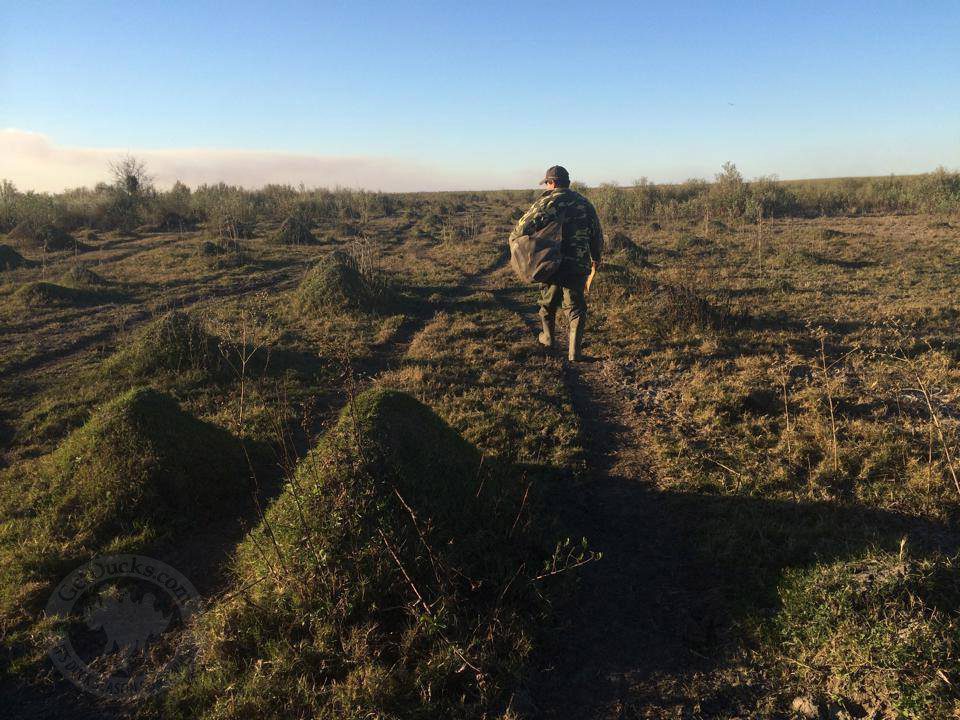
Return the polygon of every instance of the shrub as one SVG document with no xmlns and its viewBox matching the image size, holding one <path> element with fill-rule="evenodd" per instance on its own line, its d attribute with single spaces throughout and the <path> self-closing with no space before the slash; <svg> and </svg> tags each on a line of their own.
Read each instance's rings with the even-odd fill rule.
<svg viewBox="0 0 960 720">
<path fill-rule="evenodd" d="M 203 186 L 194 193 L 193 201 L 199 204 L 200 211 L 206 218 L 206 229 L 215 238 L 235 240 L 253 238 L 255 231 L 257 216 L 257 206 L 252 194 L 239 188 L 227 186 L 222 183 L 214 187 Z"/>
<path fill-rule="evenodd" d="M 190 189 L 178 180 L 168 192 L 156 193 L 151 196 L 145 212 L 149 230 L 157 232 L 182 232 L 194 230 L 199 221 L 199 214 L 191 203 L 192 195 Z"/>
<path fill-rule="evenodd" d="M 175 212 L 166 212 L 157 220 L 142 227 L 143 232 L 186 232 L 196 230 L 196 221 L 190 218 Z"/>
<path fill-rule="evenodd" d="M 712 211 L 717 214 L 723 214 L 730 218 L 740 217 L 744 214 L 748 198 L 748 189 L 740 172 L 732 162 L 726 162 L 722 167 L 721 172 L 716 175 L 714 183 L 710 187 L 708 198 L 709 205 Z"/>
</svg>

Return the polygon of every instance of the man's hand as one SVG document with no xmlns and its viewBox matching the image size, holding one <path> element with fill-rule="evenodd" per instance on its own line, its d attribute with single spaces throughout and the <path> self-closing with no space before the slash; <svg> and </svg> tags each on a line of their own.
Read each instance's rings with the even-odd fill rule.
<svg viewBox="0 0 960 720">
<path fill-rule="evenodd" d="M 601 262 L 600 260 L 593 260 L 592 263 L 592 271 L 595 272 L 600 268 Z"/>
</svg>

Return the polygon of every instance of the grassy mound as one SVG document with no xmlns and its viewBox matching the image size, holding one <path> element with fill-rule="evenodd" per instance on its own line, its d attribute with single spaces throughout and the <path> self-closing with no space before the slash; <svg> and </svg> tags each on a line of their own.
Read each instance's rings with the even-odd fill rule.
<svg viewBox="0 0 960 720">
<path fill-rule="evenodd" d="M 651 265 L 647 258 L 647 252 L 632 239 L 622 232 L 616 232 L 611 237 L 607 243 L 607 248 L 610 253 L 622 253 L 626 260 L 641 267 L 650 267 Z"/>
<path fill-rule="evenodd" d="M 67 287 L 82 289 L 83 288 L 101 288 L 107 286 L 108 282 L 98 274 L 86 267 L 78 265 L 72 267 L 60 277 L 60 283 Z"/>
<path fill-rule="evenodd" d="M 276 244 L 295 245 L 313 244 L 317 242 L 317 238 L 313 234 L 309 223 L 301 217 L 296 215 L 293 215 L 286 218 L 276 232 L 270 236 L 270 241 Z"/>
<path fill-rule="evenodd" d="M 656 335 L 664 336 L 676 332 L 686 332 L 694 330 L 720 330 L 733 323 L 734 319 L 724 308 L 717 306 L 702 296 L 691 286 L 683 283 L 663 281 L 637 271 L 637 266 L 644 266 L 645 262 L 639 261 L 631 265 L 606 264 L 602 270 L 604 282 L 609 281 L 616 289 L 614 295 L 638 301 L 646 329 Z"/>
<path fill-rule="evenodd" d="M 607 249 L 611 252 L 616 252 L 633 249 L 637 247 L 635 241 L 623 232 L 617 231 L 612 234 L 607 240 L 606 243 Z"/>
<path fill-rule="evenodd" d="M 326 256 L 306 274 L 297 291 L 297 300 L 301 309 L 322 310 L 333 308 L 346 309 L 369 309 L 373 307 L 377 298 L 369 283 L 361 273 L 354 258 L 345 252 L 338 250 L 330 253 Z"/>
<path fill-rule="evenodd" d="M 652 288 L 652 317 L 658 330 L 663 333 L 677 330 L 704 329 L 715 329 L 724 325 L 728 319 L 725 314 L 696 292 L 692 287 L 669 283 L 661 283 Z"/>
<path fill-rule="evenodd" d="M 32 507 L 38 508 L 35 532 L 42 528 L 43 541 L 32 539 L 42 558 L 44 547 L 73 548 L 67 555 L 107 548 L 136 547 L 143 539 L 156 538 L 199 521 L 235 512 L 248 498 L 248 466 L 240 442 L 225 431 L 183 412 L 173 398 L 151 389 L 137 387 L 103 406 L 81 427 L 72 433 L 54 452 L 39 462 L 29 492 L 33 499 Z"/>
<path fill-rule="evenodd" d="M 946 679 L 960 672 L 956 651 L 960 628 L 956 609 L 960 600 L 960 570 L 957 557 L 933 556 L 916 560 L 903 553 L 877 552 L 852 561 L 842 561 L 789 572 L 781 588 L 782 609 L 775 618 L 777 629 L 776 646 L 795 661 L 801 684 L 811 680 L 816 687 L 827 677 L 826 691 L 843 705 L 864 708 L 884 717 L 950 717 L 955 711 L 956 696 Z"/>
<path fill-rule="evenodd" d="M 29 308 L 61 307 L 78 306 L 93 304 L 101 299 L 97 294 L 86 289 L 75 288 L 43 281 L 37 281 L 22 285 L 14 294 L 15 299 L 22 305 Z"/>
<path fill-rule="evenodd" d="M 218 244 L 209 240 L 203 240 L 198 247 L 198 254 L 205 256 L 216 256 L 222 253 L 222 249 Z"/>
<path fill-rule="evenodd" d="M 714 241 L 709 238 L 698 235 L 688 232 L 682 232 L 675 242 L 675 249 L 681 252 L 690 251 L 697 251 L 704 252 L 709 250 L 714 247 Z"/>
<path fill-rule="evenodd" d="M 27 265 L 27 261 L 15 250 L 11 246 L 0 244 L 0 271 L 15 269 Z"/>
<path fill-rule="evenodd" d="M 8 629 L 27 627 L 37 620 L 36 607 L 47 599 L 49 585 L 70 569 L 98 554 L 142 552 L 216 517 L 230 517 L 241 510 L 250 496 L 248 462 L 239 441 L 223 430 L 184 413 L 172 398 L 142 387 L 128 392 L 98 409 L 84 425 L 74 431 L 53 453 L 38 459 L 17 471 L 0 473 L 0 507 L 4 520 L 0 541 L 0 618 Z M 19 635 L 25 650 L 36 641 Z"/>
<path fill-rule="evenodd" d="M 67 232 L 49 223 L 36 225 L 23 220 L 8 234 L 9 238 L 30 247 L 50 252 L 66 250 L 87 251 L 90 247 L 76 240 Z"/>
<path fill-rule="evenodd" d="M 178 311 L 170 311 L 143 327 L 134 338 L 110 359 L 107 366 L 110 371 L 136 378 L 141 378 L 163 372 L 176 374 L 191 373 L 210 375 L 217 373 L 221 369 L 222 355 L 219 350 L 217 339 L 207 333 L 202 323 L 188 314 Z"/>
<path fill-rule="evenodd" d="M 388 390 L 371 390 L 358 397 L 342 414 L 338 423 L 302 462 L 262 523 L 237 549 L 237 591 L 211 610 L 196 636 L 202 672 L 183 675 L 168 698 L 165 715 L 180 717 L 256 716 L 334 718 L 405 717 L 482 717 L 499 704 L 529 649 L 530 587 L 521 559 L 528 534 L 523 522 L 513 529 L 522 498 L 482 470 L 480 453 L 426 407 L 407 394 Z"/>
<path fill-rule="evenodd" d="M 233 254 L 239 257 L 243 252 L 243 244 L 239 241 L 231 238 L 223 237 L 216 240 L 203 240 L 198 247 L 197 251 L 199 255 L 207 257 L 217 257 L 229 254 Z"/>
<path fill-rule="evenodd" d="M 846 237 L 848 233 L 831 228 L 823 227 L 813 228 L 812 235 L 813 240 L 820 242 L 824 242 Z"/>
</svg>

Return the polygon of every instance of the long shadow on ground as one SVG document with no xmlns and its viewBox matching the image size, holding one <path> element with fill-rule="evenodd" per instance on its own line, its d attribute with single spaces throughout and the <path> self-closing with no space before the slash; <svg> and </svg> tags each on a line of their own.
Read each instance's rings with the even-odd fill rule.
<svg viewBox="0 0 960 720">
<path fill-rule="evenodd" d="M 856 506 L 656 491 L 641 462 L 625 462 L 617 447 L 626 431 L 609 405 L 597 397 L 596 380 L 585 379 L 582 369 L 568 369 L 567 376 L 587 447 L 588 477 L 555 485 L 551 502 L 567 533 L 573 538 L 588 537 L 591 549 L 604 553 L 601 560 L 582 569 L 576 593 L 557 610 L 558 624 L 537 658 L 529 689 L 530 715 L 544 718 L 675 717 L 676 706 L 686 700 L 664 696 L 662 677 L 681 679 L 724 667 L 736 646 L 739 622 L 766 617 L 778 610 L 777 585 L 784 570 L 855 556 L 869 548 L 896 549 L 905 537 L 915 557 L 934 551 L 956 552 L 960 538 L 954 529 L 918 518 Z M 749 708 L 751 695 L 761 689 L 717 683 L 707 697 L 694 698 L 704 718 Z"/>
</svg>

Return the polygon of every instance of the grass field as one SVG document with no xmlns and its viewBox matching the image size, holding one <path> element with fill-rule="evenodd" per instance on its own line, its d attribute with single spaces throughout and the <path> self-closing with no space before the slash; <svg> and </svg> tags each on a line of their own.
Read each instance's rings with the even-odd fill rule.
<svg viewBox="0 0 960 720">
<path fill-rule="evenodd" d="M 608 252 L 590 296 L 585 351 L 594 361 L 571 365 L 534 342 L 536 288 L 520 285 L 509 268 L 504 240 L 529 193 L 474 193 L 310 223 L 316 243 L 275 243 L 279 222 L 259 221 L 250 238 L 224 243 L 203 230 L 90 234 L 82 250 L 41 251 L 9 238 L 27 264 L 0 270 L 0 565 L 0 629 L 4 642 L 4 690 L 25 717 L 68 706 L 78 713 L 180 717 L 945 718 L 960 714 L 960 621 L 958 432 L 960 220 L 947 214 L 879 214 L 809 218 L 622 219 L 605 224 Z M 43 603 L 63 574 L 96 554 L 143 552 L 175 566 L 193 580 L 211 609 L 191 632 L 201 672 L 178 676 L 168 697 L 136 706 L 99 705 L 59 679 L 45 658 Z M 222 476 L 210 510 L 174 503 L 187 487 L 207 484 L 211 462 Z M 374 389 L 403 391 L 422 403 L 383 410 Z M 271 521 L 293 533 L 265 560 Z M 394 438 L 381 417 L 424 427 Z M 301 490 L 313 505 L 307 521 L 292 519 Z M 130 439 L 130 452 L 105 453 L 119 438 Z M 401 500 L 384 511 L 378 492 Z M 159 494 L 147 503 L 132 482 Z"/>
</svg>

